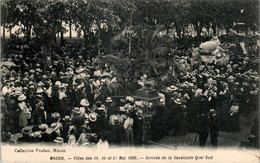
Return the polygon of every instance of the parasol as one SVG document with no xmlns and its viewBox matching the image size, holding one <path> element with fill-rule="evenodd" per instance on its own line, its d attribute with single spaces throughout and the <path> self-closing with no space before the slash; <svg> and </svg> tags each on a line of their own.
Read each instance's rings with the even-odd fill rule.
<svg viewBox="0 0 260 163">
<path fill-rule="evenodd" d="M 0 62 L 0 66 L 14 67 L 16 67 L 16 64 L 10 61 L 3 61 L 5 62 Z"/>
</svg>

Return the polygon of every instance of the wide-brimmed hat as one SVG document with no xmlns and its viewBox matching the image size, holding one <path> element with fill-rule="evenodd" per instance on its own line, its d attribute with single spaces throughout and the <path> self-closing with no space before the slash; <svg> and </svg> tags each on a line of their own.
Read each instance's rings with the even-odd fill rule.
<svg viewBox="0 0 260 163">
<path fill-rule="evenodd" d="M 221 53 L 217 53 L 216 57 L 219 58 L 222 56 Z"/>
<path fill-rule="evenodd" d="M 80 108 L 78 107 L 74 107 L 74 109 L 72 111 L 73 113 L 80 114 Z"/>
<path fill-rule="evenodd" d="M 179 88 L 175 87 L 177 86 L 171 85 L 169 88 L 173 91 L 177 90 Z"/>
<path fill-rule="evenodd" d="M 44 90 L 40 87 L 38 88 L 37 89 L 36 94 L 39 94 L 44 92 Z"/>
<path fill-rule="evenodd" d="M 51 128 L 47 128 L 45 131 L 45 133 L 49 134 L 53 133 L 53 129 Z"/>
<path fill-rule="evenodd" d="M 88 107 L 90 105 L 87 99 L 83 99 L 80 101 L 80 105 L 86 107 Z"/>
<path fill-rule="evenodd" d="M 26 126 L 21 130 L 23 134 L 28 134 L 32 133 L 32 130 L 33 126 Z"/>
<path fill-rule="evenodd" d="M 56 81 L 55 84 L 56 87 L 59 87 L 63 84 L 59 81 Z"/>
<path fill-rule="evenodd" d="M 66 115 L 63 119 L 65 121 L 70 121 L 71 120 L 70 116 Z"/>
<path fill-rule="evenodd" d="M 42 69 L 38 68 L 34 71 L 39 72 L 41 72 L 41 70 Z"/>
<path fill-rule="evenodd" d="M 10 80 L 11 81 L 15 81 L 15 78 L 14 77 L 10 77 L 9 81 Z"/>
<path fill-rule="evenodd" d="M 44 83 L 43 82 L 39 82 L 37 85 L 37 87 L 43 87 L 44 85 Z"/>
<path fill-rule="evenodd" d="M 107 97 L 107 99 L 105 101 L 109 103 L 114 101 L 112 99 L 111 97 Z"/>
<path fill-rule="evenodd" d="M 34 85 L 30 85 L 29 87 L 30 89 L 34 89 L 36 87 Z"/>
<path fill-rule="evenodd" d="M 170 87 L 166 87 L 165 92 L 169 93 L 173 91 Z"/>
<path fill-rule="evenodd" d="M 89 115 L 89 119 L 91 122 L 95 122 L 97 120 L 97 116 L 96 113 L 90 113 Z"/>
<path fill-rule="evenodd" d="M 239 106 L 232 105 L 230 109 L 231 112 L 236 113 L 239 111 Z"/>
<path fill-rule="evenodd" d="M 96 110 L 105 112 L 106 110 L 105 106 L 102 104 L 101 106 L 96 109 Z"/>
<path fill-rule="evenodd" d="M 17 89 L 14 89 L 15 93 L 15 95 L 19 97 L 21 94 L 22 96 L 22 91 Z"/>
<path fill-rule="evenodd" d="M 122 103 L 125 103 L 127 101 L 124 99 L 120 99 L 121 104 Z"/>
<path fill-rule="evenodd" d="M 46 130 L 48 127 L 48 125 L 46 124 L 41 124 L 40 126 L 39 124 L 39 129 L 42 130 Z"/>
<path fill-rule="evenodd" d="M 108 73 L 106 72 L 101 75 L 103 77 L 108 77 L 112 76 Z"/>
<path fill-rule="evenodd" d="M 135 101 L 135 105 L 138 106 L 143 107 L 143 105 L 142 101 Z"/>
<path fill-rule="evenodd" d="M 177 104 L 181 104 L 181 99 L 178 98 L 173 101 Z"/>
<path fill-rule="evenodd" d="M 64 141 L 65 140 L 61 137 L 55 137 L 57 138 L 53 141 L 56 143 L 60 143 L 61 145 Z"/>
<path fill-rule="evenodd" d="M 51 128 L 55 128 L 57 125 L 57 123 L 53 123 L 49 126 L 51 126 Z"/>
<path fill-rule="evenodd" d="M 117 111 L 121 112 L 125 112 L 125 110 L 126 112 L 125 107 L 119 107 L 119 110 Z"/>
<path fill-rule="evenodd" d="M 30 134 L 32 137 L 37 138 L 41 138 L 42 137 L 41 132 L 37 132 L 39 131 L 35 132 L 34 132 Z"/>
<path fill-rule="evenodd" d="M 127 96 L 126 99 L 126 101 L 133 102 L 134 102 L 134 98 L 130 96 Z"/>
<path fill-rule="evenodd" d="M 228 81 L 233 81 L 235 78 L 233 76 L 229 76 L 228 79 Z"/>
<path fill-rule="evenodd" d="M 22 101 L 26 100 L 26 96 L 23 94 L 18 97 L 18 101 Z"/>
<path fill-rule="evenodd" d="M 134 106 L 129 104 L 125 104 L 124 107 L 125 110 L 133 109 L 134 107 Z"/>
<path fill-rule="evenodd" d="M 94 72 L 94 76 L 99 77 L 101 76 L 101 71 L 99 70 Z"/>
</svg>

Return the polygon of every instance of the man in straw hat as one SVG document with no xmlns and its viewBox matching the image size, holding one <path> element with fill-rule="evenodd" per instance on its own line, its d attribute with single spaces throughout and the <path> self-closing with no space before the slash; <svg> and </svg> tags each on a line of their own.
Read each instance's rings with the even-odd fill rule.
<svg viewBox="0 0 260 163">
<path fill-rule="evenodd" d="M 77 131 L 75 135 L 76 135 L 76 137 L 77 139 L 82 131 L 82 128 L 81 127 L 84 123 L 84 117 L 81 115 L 79 107 L 74 107 L 74 109 L 72 111 L 73 116 L 71 121 L 72 125 L 73 125 L 75 126 Z"/>
</svg>

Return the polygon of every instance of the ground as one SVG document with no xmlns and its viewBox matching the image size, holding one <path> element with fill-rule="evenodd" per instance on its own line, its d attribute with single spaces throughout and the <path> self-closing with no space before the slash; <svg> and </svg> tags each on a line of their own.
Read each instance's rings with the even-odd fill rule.
<svg viewBox="0 0 260 163">
<path fill-rule="evenodd" d="M 246 126 L 245 123 L 246 118 L 243 116 L 241 116 L 240 119 L 240 131 L 238 132 L 221 132 L 219 133 L 218 142 L 218 147 L 229 147 L 238 148 L 239 145 L 241 141 L 245 141 L 250 134 L 251 126 Z M 199 137 L 198 135 L 195 144 L 194 141 L 196 137 L 196 133 L 189 133 L 185 135 L 173 136 L 168 136 L 163 139 L 159 140 L 158 143 L 163 144 L 169 146 L 177 146 L 177 149 L 182 147 L 195 146 L 193 147 L 199 146 Z M 210 138 L 208 137 L 205 148 L 206 147 L 210 147 Z"/>
</svg>

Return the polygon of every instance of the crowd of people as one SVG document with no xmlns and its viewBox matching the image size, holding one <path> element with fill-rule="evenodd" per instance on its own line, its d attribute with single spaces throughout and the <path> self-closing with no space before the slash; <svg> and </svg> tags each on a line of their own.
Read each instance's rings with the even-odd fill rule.
<svg viewBox="0 0 260 163">
<path fill-rule="evenodd" d="M 247 119 L 247 125 L 251 124 L 253 117 L 250 115 L 258 111 L 259 86 L 258 61 L 259 46 L 256 42 L 256 38 L 251 37 L 250 39 L 240 40 L 220 45 L 216 50 L 216 57 L 221 56 L 226 56 L 222 59 L 226 62 L 210 62 L 198 60 L 194 60 L 193 53 L 198 49 L 195 47 L 191 47 L 189 55 L 181 56 L 177 56 L 176 58 L 178 65 L 175 69 L 175 75 L 171 76 L 174 84 L 164 89 L 164 93 L 166 97 L 166 112 L 168 112 L 165 117 L 157 117 L 158 121 L 168 124 L 172 123 L 176 125 L 163 125 L 167 127 L 161 130 L 163 132 L 173 131 L 173 134 L 184 134 L 188 132 L 198 132 L 200 136 L 200 145 L 204 146 L 209 134 L 211 135 L 211 141 L 213 146 L 217 146 L 217 138 L 219 134 L 218 131 L 231 132 L 236 132 L 240 131 L 240 123 L 239 118 L 242 113 Z M 247 42 L 247 49 L 242 50 L 241 43 Z M 164 134 L 157 133 L 159 137 Z M 253 135 L 258 139 L 259 135 Z"/>
<path fill-rule="evenodd" d="M 2 62 L 12 62 L 17 66 L 2 65 L 1 78 L 1 103 L 2 141 L 9 141 L 14 134 L 19 134 L 17 142 L 51 142 L 76 146 L 90 146 L 95 145 L 106 148 L 111 144 L 125 146 L 142 144 L 145 139 L 144 131 L 148 127 L 144 123 L 144 102 L 136 100 L 133 96 L 128 96 L 117 98 L 110 97 L 102 98 L 102 87 L 117 81 L 116 75 L 109 64 L 100 65 L 97 58 L 90 58 L 84 55 L 84 50 L 79 43 L 68 42 L 63 46 L 52 51 L 52 56 L 43 62 L 44 55 L 39 47 L 33 42 L 28 43 L 14 39 L 8 46 L 8 54 L 2 58 Z M 218 131 L 239 131 L 239 118 L 241 113 L 248 115 L 257 109 L 259 92 L 258 55 L 259 46 L 254 42 L 250 42 L 247 55 L 243 53 L 238 44 L 233 44 L 229 50 L 229 62 L 225 64 L 195 62 L 191 58 L 191 54 L 176 56 L 175 61 L 181 63 L 169 70 L 176 73 L 168 73 L 171 80 L 158 91 L 159 101 L 156 107 L 156 113 L 151 121 L 149 133 L 151 139 L 157 140 L 167 135 L 185 134 L 189 132 L 198 132 L 200 136 L 200 145 L 204 146 L 210 132 L 212 145 L 216 146 Z M 144 74 L 138 82 L 141 89 L 148 77 Z"/>
<path fill-rule="evenodd" d="M 11 135 L 17 134 L 15 142 L 37 142 L 41 141 L 48 142 L 67 143 L 70 145 L 83 145 L 90 146 L 97 143 L 107 146 L 107 142 L 117 145 L 127 145 L 140 144 L 142 140 L 137 135 L 141 135 L 140 126 L 140 122 L 142 115 L 142 103 L 135 101 L 133 97 L 127 96 L 117 99 L 112 99 L 111 97 L 101 98 L 102 92 L 102 86 L 116 82 L 116 78 L 107 64 L 100 68 L 95 59 L 87 59 L 80 55 L 78 49 L 79 43 L 68 43 L 61 48 L 62 52 L 58 48 L 53 51 L 52 64 L 44 64 L 41 59 L 41 49 L 38 49 L 32 44 L 19 44 L 14 47 L 9 47 L 13 52 L 2 58 L 3 62 L 13 62 L 17 66 L 3 65 L 2 68 L 1 102 L 2 108 L 2 123 L 3 141 L 8 140 Z M 46 71 L 44 74 L 44 65 Z M 137 136 L 133 137 L 133 133 Z"/>
</svg>

